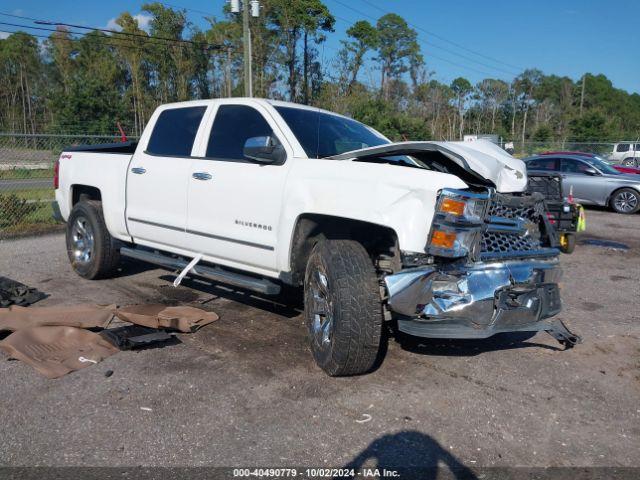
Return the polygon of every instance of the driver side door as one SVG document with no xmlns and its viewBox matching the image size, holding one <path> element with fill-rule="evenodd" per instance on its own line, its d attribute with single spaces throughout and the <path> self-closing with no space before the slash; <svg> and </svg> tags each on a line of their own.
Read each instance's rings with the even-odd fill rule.
<svg viewBox="0 0 640 480">
<path fill-rule="evenodd" d="M 217 109 L 211 122 L 210 133 L 199 157 L 192 160 L 188 192 L 187 238 L 192 249 L 206 256 L 208 260 L 223 265 L 252 270 L 265 275 L 277 276 L 276 259 L 276 247 L 284 187 L 291 160 L 278 164 L 262 164 L 245 158 L 243 150 L 247 140 L 270 136 L 281 143 L 282 136 L 268 111 L 259 105 L 253 106 L 238 104 L 222 103 Z"/>
</svg>

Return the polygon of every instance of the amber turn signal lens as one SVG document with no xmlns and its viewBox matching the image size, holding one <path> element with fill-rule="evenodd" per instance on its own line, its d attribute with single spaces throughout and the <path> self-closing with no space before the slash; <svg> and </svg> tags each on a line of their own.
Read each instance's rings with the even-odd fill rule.
<svg viewBox="0 0 640 480">
<path fill-rule="evenodd" d="M 461 216 L 464 214 L 465 202 L 456 200 L 449 198 L 444 198 L 442 202 L 440 207 L 440 211 L 444 213 L 449 213 L 454 215 Z"/>
<path fill-rule="evenodd" d="M 431 245 L 437 247 L 442 248 L 449 249 L 453 248 L 456 237 L 456 233 L 450 233 L 443 231 L 439 230 L 435 230 L 432 236 Z"/>
</svg>

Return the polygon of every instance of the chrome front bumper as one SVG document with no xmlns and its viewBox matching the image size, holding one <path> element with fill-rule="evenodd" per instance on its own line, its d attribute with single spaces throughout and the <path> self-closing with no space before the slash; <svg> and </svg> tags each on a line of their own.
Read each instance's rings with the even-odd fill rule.
<svg viewBox="0 0 640 480">
<path fill-rule="evenodd" d="M 550 330 L 550 323 L 544 320 L 557 314 L 561 309 L 558 282 L 562 273 L 557 259 L 545 260 L 506 261 L 499 263 L 482 263 L 444 268 L 428 266 L 405 270 L 385 278 L 388 295 L 388 306 L 397 316 L 399 330 L 412 335 L 435 338 L 486 338 L 501 332 Z"/>
</svg>

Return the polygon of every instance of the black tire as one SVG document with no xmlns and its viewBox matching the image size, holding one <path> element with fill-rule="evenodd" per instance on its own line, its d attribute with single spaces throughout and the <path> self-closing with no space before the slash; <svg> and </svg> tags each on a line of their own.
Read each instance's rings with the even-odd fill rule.
<svg viewBox="0 0 640 480">
<path fill-rule="evenodd" d="M 111 237 L 105 224 L 101 202 L 93 200 L 82 200 L 74 206 L 67 221 L 66 238 L 67 253 L 73 269 L 80 276 L 87 279 L 92 279 L 106 278 L 112 276 L 116 270 L 120 261 L 118 242 Z M 84 228 L 85 234 L 81 233 Z"/>
<path fill-rule="evenodd" d="M 611 208 L 616 212 L 622 214 L 633 214 L 640 210 L 640 194 L 637 190 L 629 188 L 623 188 L 615 191 L 612 195 L 609 202 Z"/>
<path fill-rule="evenodd" d="M 383 317 L 378 279 L 372 261 L 364 248 L 360 243 L 350 240 L 326 240 L 318 243 L 314 248 L 307 263 L 304 288 L 305 311 L 304 315 L 309 333 L 311 350 L 316 363 L 330 376 L 341 376 L 367 373 L 376 366 L 383 339 L 382 331 Z"/>
<path fill-rule="evenodd" d="M 576 238 L 575 234 L 571 233 L 567 233 L 565 234 L 561 234 L 564 240 L 561 239 L 560 246 L 560 251 L 566 254 L 571 254 L 575 250 L 576 242 Z"/>
</svg>

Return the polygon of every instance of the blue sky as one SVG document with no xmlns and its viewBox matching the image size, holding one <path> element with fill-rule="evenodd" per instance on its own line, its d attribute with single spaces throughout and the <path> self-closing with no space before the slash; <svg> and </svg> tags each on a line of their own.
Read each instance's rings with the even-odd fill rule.
<svg viewBox="0 0 640 480">
<path fill-rule="evenodd" d="M 618 88 L 640 93 L 640 0 L 539 0 L 535 1 L 489 0 L 482 2 L 475 0 L 442 1 L 426 0 L 324 0 L 337 18 L 335 33 L 330 34 L 322 56 L 327 63 L 334 56 L 349 25 L 359 19 L 374 20 L 388 11 L 398 13 L 417 29 L 428 69 L 433 72 L 436 79 L 447 82 L 458 76 L 464 76 L 473 82 L 489 76 L 508 80 L 524 68 L 536 67 L 544 71 L 577 79 L 585 72 L 606 74 Z M 2 0 L 0 11 L 50 20 L 104 27 L 121 12 L 126 10 L 136 15 L 144 1 L 134 0 L 85 1 L 71 0 Z M 223 0 L 167 0 L 168 5 L 187 7 L 190 20 L 201 27 L 206 26 L 202 13 L 209 13 L 221 18 Z M 5 17 L 1 20 L 13 23 L 29 23 Z M 16 28 L 0 26 L 0 30 L 12 30 Z M 378 74 L 374 70 L 371 74 L 377 80 Z"/>
</svg>

